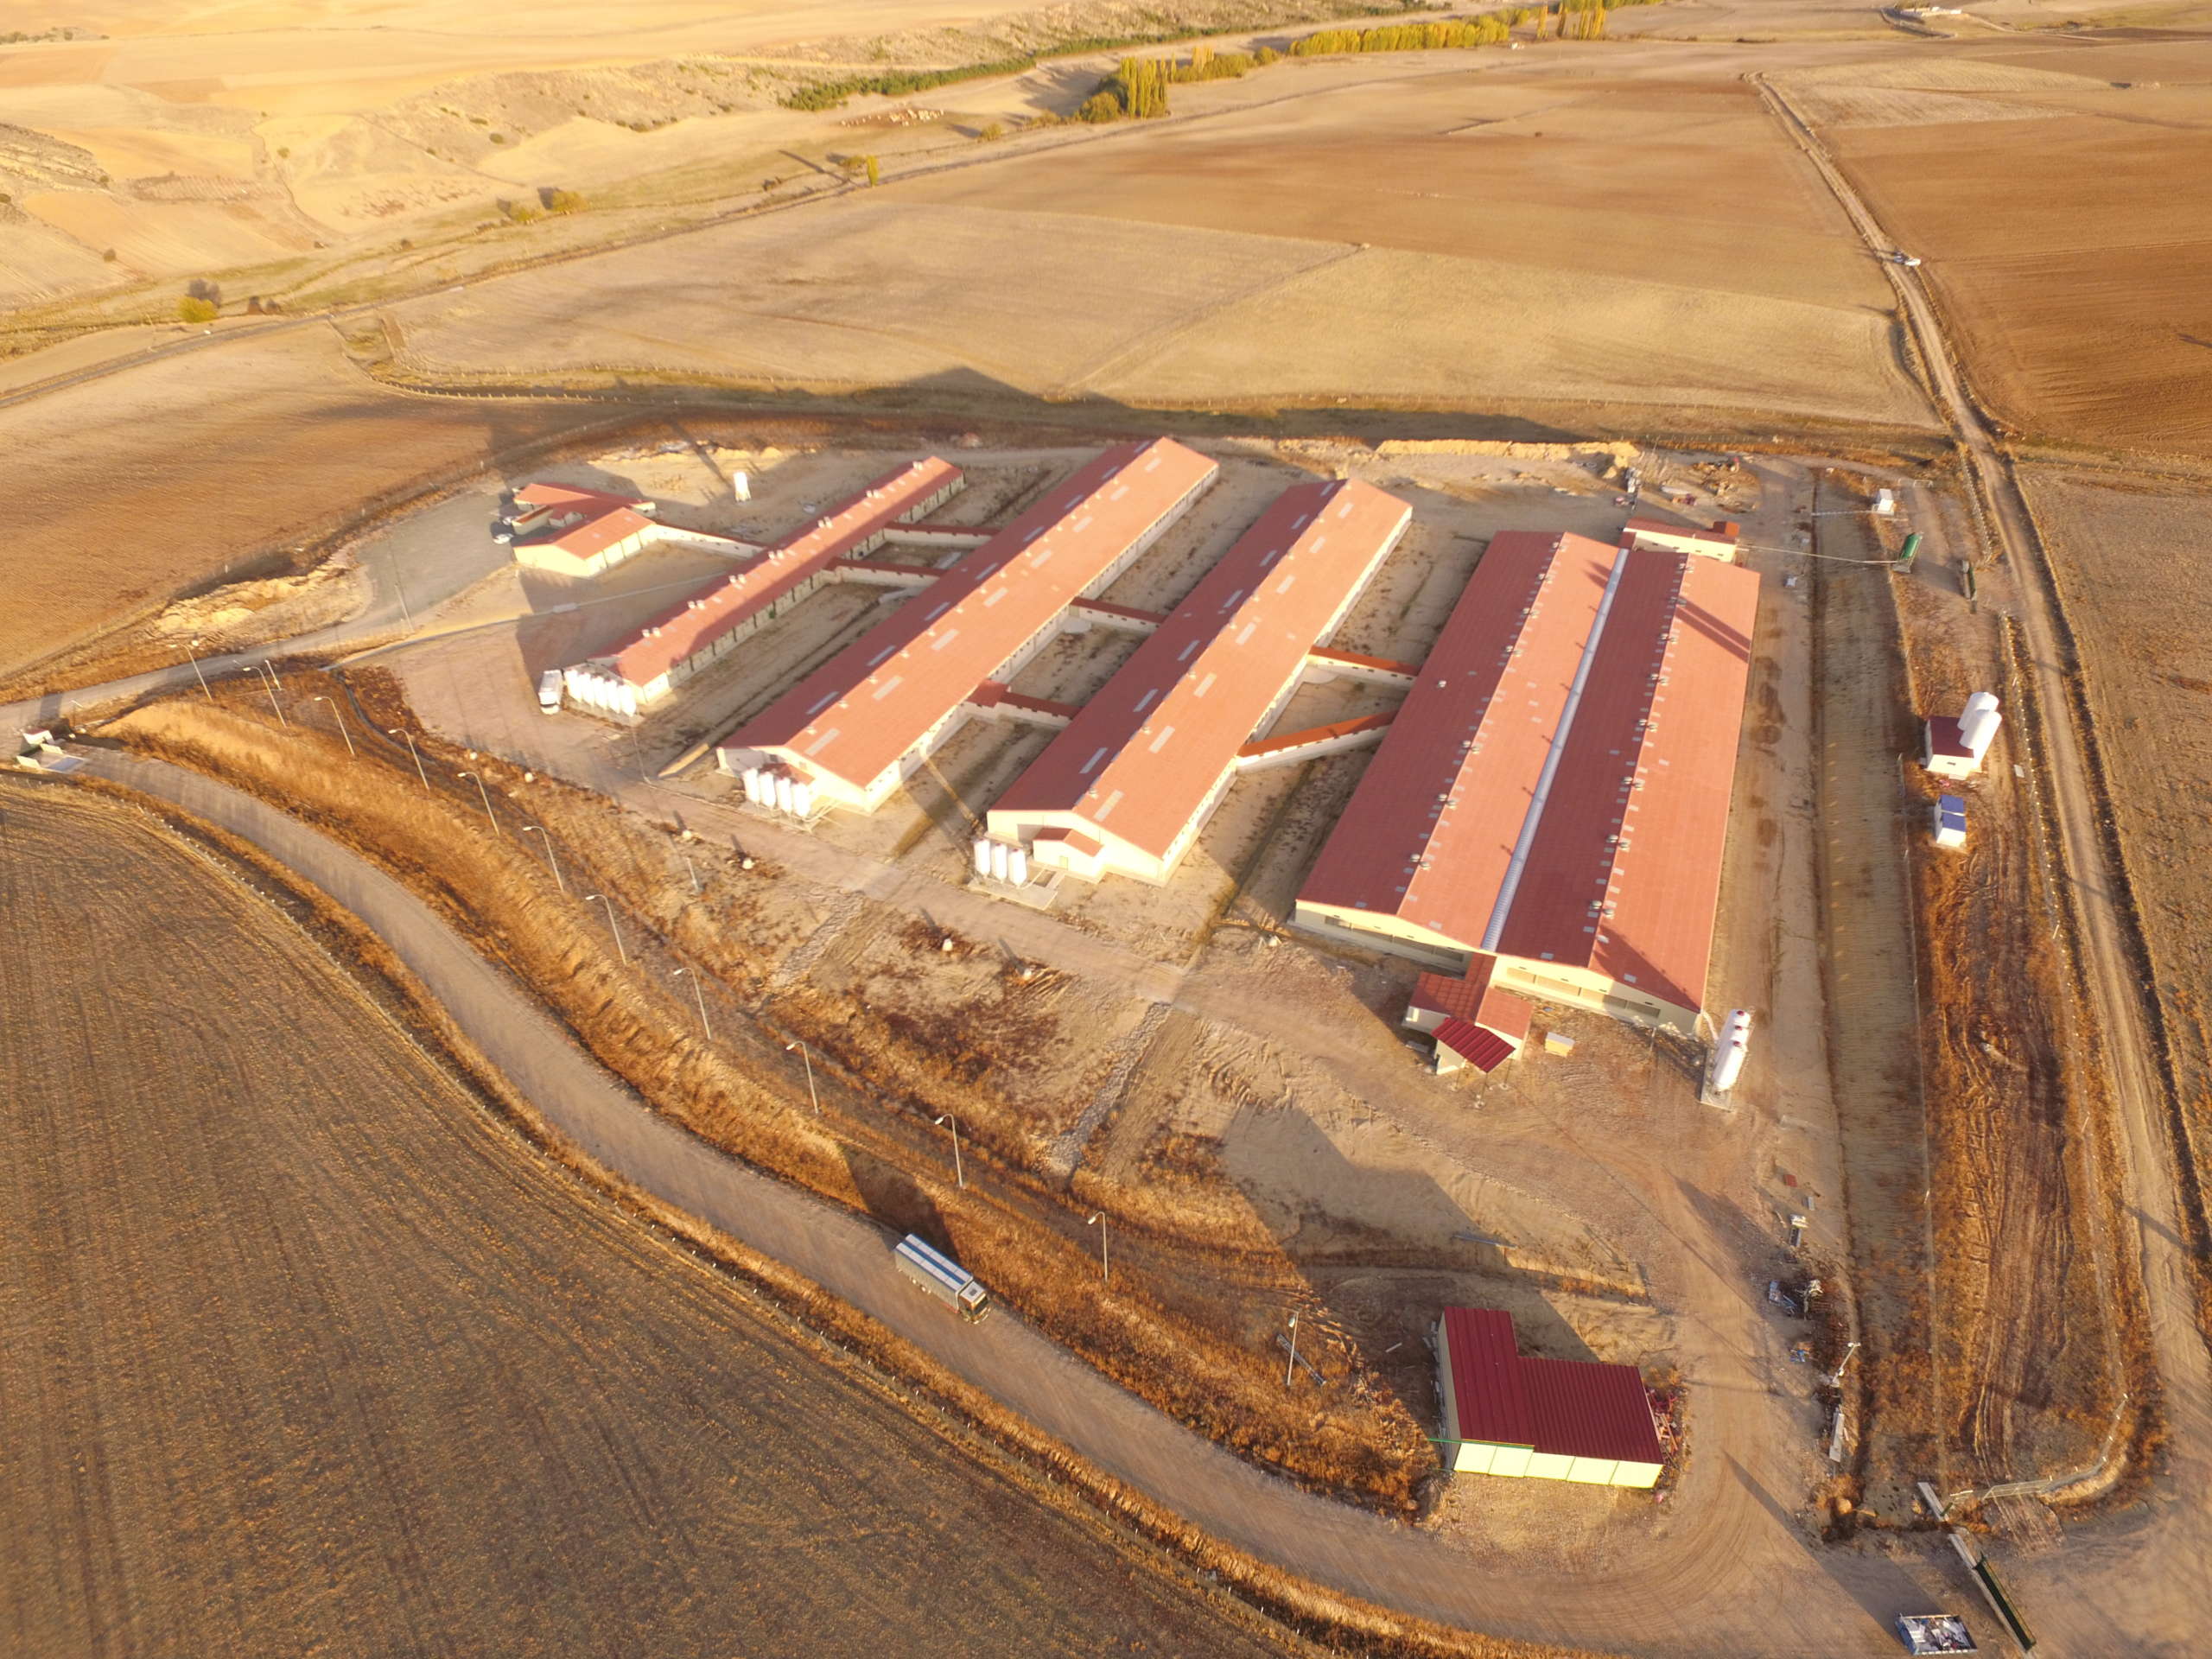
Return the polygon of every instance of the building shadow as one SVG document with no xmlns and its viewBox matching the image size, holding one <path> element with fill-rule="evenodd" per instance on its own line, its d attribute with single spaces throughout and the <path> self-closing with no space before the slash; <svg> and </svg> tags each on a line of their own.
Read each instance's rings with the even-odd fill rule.
<svg viewBox="0 0 2212 1659">
<path fill-rule="evenodd" d="M 954 1253 L 954 1242 L 937 1204 L 911 1174 L 857 1147 L 845 1145 L 841 1147 L 849 1173 L 863 1209 L 874 1219 L 896 1235 L 916 1235 L 943 1251 Z"/>
<path fill-rule="evenodd" d="M 1930 1592 L 1895 1562 L 1869 1551 L 1844 1548 L 1816 1548 L 1807 1535 L 1802 1522 L 1768 1491 L 1732 1455 L 1725 1458 L 1730 1473 L 1746 1493 L 1802 1551 L 1808 1567 L 1816 1567 L 1863 1609 L 1881 1630 L 1891 1651 L 1896 1650 L 1895 1621 L 1899 1615 L 1928 1611 Z"/>
</svg>

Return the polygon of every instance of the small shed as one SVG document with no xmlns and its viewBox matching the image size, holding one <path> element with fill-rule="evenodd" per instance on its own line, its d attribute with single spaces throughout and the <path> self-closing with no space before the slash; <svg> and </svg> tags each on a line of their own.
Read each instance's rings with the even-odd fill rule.
<svg viewBox="0 0 2212 1659">
<path fill-rule="evenodd" d="M 1434 1039 L 1435 1069 L 1440 1075 L 1447 1075 L 1471 1065 L 1487 1074 L 1517 1053 L 1529 1037 L 1533 1008 L 1524 999 L 1491 982 L 1496 957 L 1477 955 L 1461 977 L 1426 971 L 1418 976 L 1402 1023 Z"/>
<path fill-rule="evenodd" d="M 1648 1392 L 1636 1367 L 1603 1363 L 1540 1359 L 1519 1355 L 1510 1316 L 1497 1310 L 1448 1308 L 1441 1311 L 1436 1340 L 1443 1418 L 1441 1441 L 1448 1471 L 1649 1489 L 1656 1484 L 1665 1459 Z"/>
<path fill-rule="evenodd" d="M 1932 838 L 1936 847 L 1945 849 L 1961 849 L 1967 844 L 1967 822 L 1964 800 L 1961 798 L 1947 794 L 1940 796 L 1930 810 Z"/>
</svg>

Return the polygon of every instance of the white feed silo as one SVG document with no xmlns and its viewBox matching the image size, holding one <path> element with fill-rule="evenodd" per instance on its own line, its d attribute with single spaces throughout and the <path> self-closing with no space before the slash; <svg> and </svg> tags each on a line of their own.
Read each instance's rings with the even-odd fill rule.
<svg viewBox="0 0 2212 1659">
<path fill-rule="evenodd" d="M 791 779 L 787 775 L 779 774 L 774 778 L 774 804 L 779 810 L 786 813 L 791 812 L 793 798 Z"/>
<path fill-rule="evenodd" d="M 802 819 L 810 817 L 813 812 L 815 792 L 813 785 L 804 781 L 794 784 L 792 790 L 792 812 Z"/>
<path fill-rule="evenodd" d="M 988 838 L 979 838 L 973 843 L 973 853 L 976 873 L 978 876 L 988 877 L 991 870 L 991 848 L 993 844 Z"/>
<path fill-rule="evenodd" d="M 1002 882 L 1007 879 L 1007 848 L 1006 842 L 995 841 L 991 843 L 991 874 L 994 879 Z"/>
<path fill-rule="evenodd" d="M 1751 1016 L 1747 1009 L 1731 1010 L 1723 1022 L 1709 1065 L 1707 1085 L 1710 1093 L 1725 1093 L 1731 1090 L 1739 1077 L 1747 1052 Z"/>
<path fill-rule="evenodd" d="M 1011 884 L 1016 887 L 1026 886 L 1028 871 L 1028 856 L 1025 849 L 1017 845 L 1009 850 L 1007 878 Z"/>
<path fill-rule="evenodd" d="M 1999 699 L 1989 692 L 1976 692 L 1968 698 L 1959 721 L 1960 742 L 1978 760 L 1985 756 L 2001 721 Z"/>
</svg>

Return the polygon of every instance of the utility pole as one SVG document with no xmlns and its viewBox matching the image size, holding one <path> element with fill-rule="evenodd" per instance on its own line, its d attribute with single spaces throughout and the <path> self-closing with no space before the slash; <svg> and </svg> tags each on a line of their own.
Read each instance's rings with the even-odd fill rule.
<svg viewBox="0 0 2212 1659">
<path fill-rule="evenodd" d="M 964 1190 L 964 1171 L 963 1166 L 957 1118 L 951 1113 L 935 1117 L 935 1123 L 950 1126 L 955 1158 L 957 1184 Z"/>
<path fill-rule="evenodd" d="M 688 969 L 679 967 L 672 971 L 676 976 L 691 976 L 704 1037 L 708 1042 L 712 1042 L 712 1034 L 699 977 L 690 974 Z"/>
<path fill-rule="evenodd" d="M 389 734 L 402 737 L 405 740 L 417 770 L 422 788 L 426 794 L 429 792 L 426 773 L 410 732 L 404 728 L 390 728 Z"/>
<path fill-rule="evenodd" d="M 524 833 L 535 831 L 542 836 L 550 866 L 555 874 L 559 889 L 565 897 L 565 882 L 561 874 L 550 836 L 540 825 L 530 824 L 524 827 Z"/>
<path fill-rule="evenodd" d="M 682 855 L 687 866 L 695 898 L 700 894 L 701 889 L 695 863 L 688 854 Z"/>
<path fill-rule="evenodd" d="M 810 1064 L 810 1054 L 804 1040 L 786 1044 L 786 1052 L 795 1048 L 801 1052 L 804 1065 L 812 1109 L 817 1116 L 820 1116 L 820 1108 Z M 956 1159 L 957 1162 L 957 1134 L 956 1128 Z M 943 1123 L 945 1120 L 941 1118 L 937 1121 Z"/>
<path fill-rule="evenodd" d="M 1285 1383 L 1287 1390 L 1292 1386 L 1297 1361 L 1296 1350 L 1296 1333 L 1299 1321 L 1297 1314 L 1294 1313 L 1288 1318 L 1288 1333 L 1289 1359 L 1287 1364 Z"/>
<path fill-rule="evenodd" d="M 357 753 L 351 739 L 350 733 L 344 724 L 341 712 L 333 698 L 326 695 L 317 695 L 309 701 L 321 701 L 331 704 L 335 724 L 346 743 L 350 759 L 358 760 Z"/>
<path fill-rule="evenodd" d="M 1107 1224 L 1103 1212 L 1091 1215 L 1085 1225 L 1098 1225 L 1101 1248 L 1102 1279 L 1110 1287 L 1110 1265 L 1109 1253 Z"/>
<path fill-rule="evenodd" d="M 496 818 L 483 780 L 479 773 L 473 772 L 462 772 L 458 775 L 479 783 L 480 795 L 488 819 L 492 823 L 496 833 L 503 836 L 504 833 Z"/>
<path fill-rule="evenodd" d="M 609 920 L 610 929 L 618 949 L 618 954 L 622 963 L 626 966 L 627 957 L 620 936 L 614 910 L 611 901 L 603 894 L 593 893 L 586 895 L 586 901 L 598 900 L 605 906 Z"/>
<path fill-rule="evenodd" d="M 257 677 L 266 677 L 265 689 L 271 700 L 272 708 L 277 715 L 282 726 L 289 730 L 289 720 L 285 715 L 277 697 L 276 681 L 273 671 L 265 661 L 251 664 L 257 671 Z"/>
<path fill-rule="evenodd" d="M 192 663 L 201 690 L 209 701 L 213 702 L 212 690 L 208 686 L 198 661 L 194 649 L 200 642 L 200 639 L 195 636 L 191 639 L 187 646 L 188 655 Z"/>
</svg>

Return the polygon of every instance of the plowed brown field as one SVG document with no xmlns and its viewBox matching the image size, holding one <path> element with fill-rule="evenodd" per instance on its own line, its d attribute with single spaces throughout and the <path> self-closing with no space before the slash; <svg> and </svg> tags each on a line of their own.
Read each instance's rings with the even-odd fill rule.
<svg viewBox="0 0 2212 1659">
<path fill-rule="evenodd" d="M 282 914 L 144 821 L 101 803 L 13 786 L 0 793 L 0 995 L 13 1013 L 0 1063 L 0 1376 L 10 1450 L 0 1465 L 0 1523 L 10 1541 L 0 1649 L 22 1656 L 119 1654 L 1260 1654 L 1281 1649 L 935 1437 L 761 1317 L 742 1295 L 572 1185 L 496 1122 Z"/>
<path fill-rule="evenodd" d="M 1986 104 L 2039 106 L 2041 118 L 1949 119 L 1895 124 L 1822 124 L 1822 135 L 1897 245 L 1921 256 L 1980 397 L 2010 424 L 2037 437 L 2166 454 L 2212 454 L 2212 294 L 2202 277 L 2212 252 L 2212 197 L 2176 185 L 2212 168 L 2212 94 L 2200 45 L 2133 43 L 2020 53 L 1978 67 L 2063 73 L 2075 79 L 1973 94 Z"/>
</svg>

